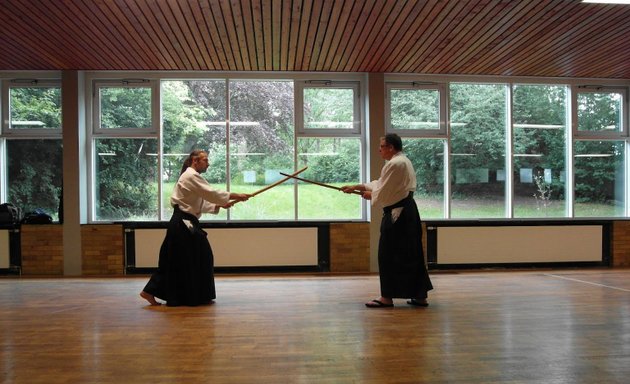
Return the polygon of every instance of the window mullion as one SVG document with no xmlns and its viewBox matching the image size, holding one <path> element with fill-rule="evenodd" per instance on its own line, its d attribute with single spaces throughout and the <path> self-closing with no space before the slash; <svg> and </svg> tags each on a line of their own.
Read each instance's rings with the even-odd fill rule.
<svg viewBox="0 0 630 384">
<path fill-rule="evenodd" d="M 514 218 L 514 206 L 513 202 L 514 196 L 514 179 L 513 175 L 514 163 L 513 157 L 514 147 L 514 133 L 513 108 L 513 87 L 511 83 L 506 86 L 506 155 L 505 162 L 506 170 L 505 174 L 506 210 L 506 218 Z"/>
</svg>

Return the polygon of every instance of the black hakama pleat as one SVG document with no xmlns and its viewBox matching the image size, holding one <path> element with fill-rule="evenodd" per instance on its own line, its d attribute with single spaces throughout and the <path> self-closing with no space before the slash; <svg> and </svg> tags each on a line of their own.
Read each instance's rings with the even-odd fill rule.
<svg viewBox="0 0 630 384">
<path fill-rule="evenodd" d="M 421 221 L 415 201 L 411 193 L 408 197 L 393 205 L 385 208 L 381 224 L 378 254 L 379 272 L 382 297 L 393 298 L 426 298 L 428 291 L 433 289 L 426 267 L 422 244 L 422 234 Z M 394 223 L 392 219 L 392 208 L 402 208 L 402 212 Z"/>
<path fill-rule="evenodd" d="M 214 265 L 212 249 L 207 239 L 207 235 L 200 227 L 196 217 L 181 211 L 176 207 L 169 223 L 166 236 L 160 249 L 158 269 L 151 277 L 145 287 L 144 291 L 158 298 L 166 301 L 168 306 L 178 306 L 182 305 L 193 306 L 207 304 L 216 298 L 213 269 Z M 188 220 L 191 225 L 190 229 L 182 220 Z"/>
</svg>

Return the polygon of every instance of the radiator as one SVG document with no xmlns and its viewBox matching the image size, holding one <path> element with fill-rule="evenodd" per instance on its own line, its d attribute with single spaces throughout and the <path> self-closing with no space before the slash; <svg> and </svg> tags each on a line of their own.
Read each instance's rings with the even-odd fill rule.
<svg viewBox="0 0 630 384">
<path fill-rule="evenodd" d="M 603 254 L 603 227 L 599 225 L 561 225 L 557 226 L 487 226 L 465 227 L 437 227 L 437 260 L 438 264 L 513 263 L 576 262 L 601 262 Z"/>
<path fill-rule="evenodd" d="M 315 226 L 306 228 L 236 228 L 204 229 L 208 234 L 208 239 L 212 247 L 216 266 L 221 267 L 280 266 L 318 266 L 318 230 Z M 135 229 L 134 233 L 135 241 L 135 268 L 146 268 L 157 267 L 160 247 L 167 229 Z"/>
</svg>

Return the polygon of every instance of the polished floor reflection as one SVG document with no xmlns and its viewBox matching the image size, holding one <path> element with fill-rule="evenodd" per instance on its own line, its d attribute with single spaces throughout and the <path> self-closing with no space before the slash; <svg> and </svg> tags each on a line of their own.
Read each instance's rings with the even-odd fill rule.
<svg viewBox="0 0 630 384">
<path fill-rule="evenodd" d="M 630 376 L 630 270 L 596 269 L 431 273 L 435 289 L 429 296 L 429 308 L 410 307 L 398 299 L 394 308 L 367 309 L 362 303 L 378 295 L 378 276 L 266 275 L 217 276 L 218 301 L 212 306 L 191 308 L 149 307 L 138 295 L 147 277 L 101 278 L 0 278 L 0 383 L 425 383 L 627 383 Z"/>
</svg>

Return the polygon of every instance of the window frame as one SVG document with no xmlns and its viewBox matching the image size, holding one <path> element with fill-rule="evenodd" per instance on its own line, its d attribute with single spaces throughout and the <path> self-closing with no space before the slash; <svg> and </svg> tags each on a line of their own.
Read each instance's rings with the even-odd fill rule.
<svg viewBox="0 0 630 384">
<path fill-rule="evenodd" d="M 516 130 L 525 128 L 522 124 L 517 122 L 517 117 L 515 117 L 514 106 L 515 101 L 514 92 L 516 87 L 537 87 L 541 86 L 548 87 L 560 87 L 564 89 L 565 96 L 564 101 L 565 111 L 564 118 L 565 123 L 562 127 L 562 131 L 564 135 L 564 156 L 565 162 L 563 171 L 565 172 L 564 181 L 564 216 L 557 216 L 561 218 L 569 218 L 573 217 L 572 209 L 573 205 L 573 195 L 569 192 L 574 190 L 572 184 L 574 167 L 572 160 L 573 143 L 576 140 L 571 136 L 572 116 L 573 103 L 572 102 L 573 94 L 571 85 L 567 83 L 513 81 L 509 83 L 510 87 L 510 104 L 509 108 L 510 116 L 510 133 L 508 149 L 510 153 L 509 172 L 506 172 L 506 177 L 510 177 L 509 190 L 509 219 L 543 219 L 548 217 L 538 217 L 516 216 L 515 211 L 522 205 L 516 203 L 514 198 L 517 188 L 514 177 L 515 163 L 515 157 L 520 154 L 515 153 L 516 138 L 515 137 Z"/>
<path fill-rule="evenodd" d="M 162 156 L 161 129 L 161 93 L 160 86 L 162 78 L 158 77 L 149 79 L 132 79 L 122 77 L 118 79 L 109 77 L 95 77 L 85 81 L 90 91 L 86 93 L 86 105 L 91 106 L 86 113 L 86 121 L 91 127 L 87 129 L 87 149 L 88 169 L 87 173 L 88 183 L 88 223 L 104 223 L 112 221 L 105 219 L 96 219 L 96 184 L 97 180 L 96 169 L 97 160 L 96 139 L 158 139 L 158 158 Z M 114 88 L 135 87 L 151 88 L 151 126 L 144 128 L 100 128 L 100 94 L 99 90 L 104 87 Z M 159 197 L 162 191 L 162 184 L 158 183 L 158 205 L 160 202 Z M 158 160 L 158 174 L 162 173 L 162 162 Z M 162 221 L 161 212 L 158 212 L 158 219 Z"/>
<path fill-rule="evenodd" d="M 572 132 L 574 140 L 625 140 L 629 137 L 628 130 L 628 95 L 627 88 L 612 86 L 575 85 L 571 87 L 571 96 Z M 620 94 L 622 98 L 621 103 L 620 118 L 621 130 L 612 132 L 594 131 L 579 131 L 578 106 L 578 94 L 593 94 L 595 93 L 616 93 Z"/>
<path fill-rule="evenodd" d="M 49 88 L 54 87 L 59 88 L 61 97 L 63 91 L 61 81 L 57 73 L 34 73 L 34 77 L 2 77 L 0 72 L 0 101 L 2 105 L 0 108 L 0 116 L 3 120 L 0 124 L 0 201 L 6 202 L 9 189 L 8 170 L 8 144 L 10 141 L 27 140 L 58 140 L 62 141 L 63 137 L 62 132 L 62 123 L 59 127 L 42 129 L 38 128 L 19 129 L 11 128 L 10 122 L 11 118 L 10 97 L 10 92 L 11 88 Z M 63 115 L 63 107 L 61 99 L 60 102 L 60 111 Z M 8 73 L 9 76 L 16 74 Z M 19 76 L 24 74 L 17 74 Z"/>
<path fill-rule="evenodd" d="M 411 81 L 413 82 L 386 82 L 385 85 L 384 111 L 385 129 L 387 133 L 395 133 L 402 137 L 429 138 L 447 138 L 448 134 L 447 124 L 448 102 L 448 94 L 447 83 L 421 82 Z M 391 113 L 391 94 L 392 90 L 434 90 L 438 92 L 439 100 L 438 112 L 439 114 L 438 129 L 393 129 L 391 122 L 392 118 Z"/>
<path fill-rule="evenodd" d="M 3 100 L 2 105 L 2 122 L 0 130 L 0 137 L 10 138 L 55 139 L 60 139 L 62 136 L 62 126 L 55 128 L 40 128 L 18 129 L 11 127 L 11 109 L 10 90 L 13 88 L 51 88 L 55 87 L 59 88 L 61 95 L 62 89 L 61 81 L 53 79 L 11 79 L 2 81 L 2 92 L 0 100 Z M 60 111 L 62 107 L 60 104 Z"/>
<path fill-rule="evenodd" d="M 604 217 L 616 219 L 627 218 L 630 213 L 630 189 L 628 183 L 630 179 L 629 168 L 630 170 L 628 157 L 630 154 L 630 143 L 627 138 L 610 139 L 594 138 L 576 138 L 574 137 L 570 145 L 571 149 L 571 202 L 570 217 L 576 219 L 590 218 L 599 216 L 576 215 L 576 205 L 581 204 L 577 202 L 576 190 L 577 180 L 575 173 L 576 169 L 575 163 L 577 157 L 585 157 L 584 154 L 577 153 L 576 146 L 578 142 L 584 143 L 597 142 L 618 142 L 623 143 L 623 171 L 621 173 L 624 178 L 622 195 L 624 199 L 623 216 L 604 216 Z"/>
<path fill-rule="evenodd" d="M 156 136 L 159 134 L 161 124 L 160 87 L 160 79 L 130 79 L 108 80 L 97 79 L 93 81 L 92 88 L 92 103 L 91 134 L 97 136 L 117 137 Z M 149 88 L 151 91 L 151 123 L 149 127 L 137 128 L 102 128 L 100 118 L 101 103 L 100 92 L 102 88 Z"/>
<path fill-rule="evenodd" d="M 358 81 L 343 81 L 321 80 L 294 80 L 294 107 L 295 129 L 296 137 L 330 137 L 353 136 L 361 136 L 363 121 L 361 103 L 361 83 Z M 310 88 L 353 89 L 353 128 L 349 129 L 320 129 L 306 128 L 304 120 L 304 90 Z"/>
</svg>

